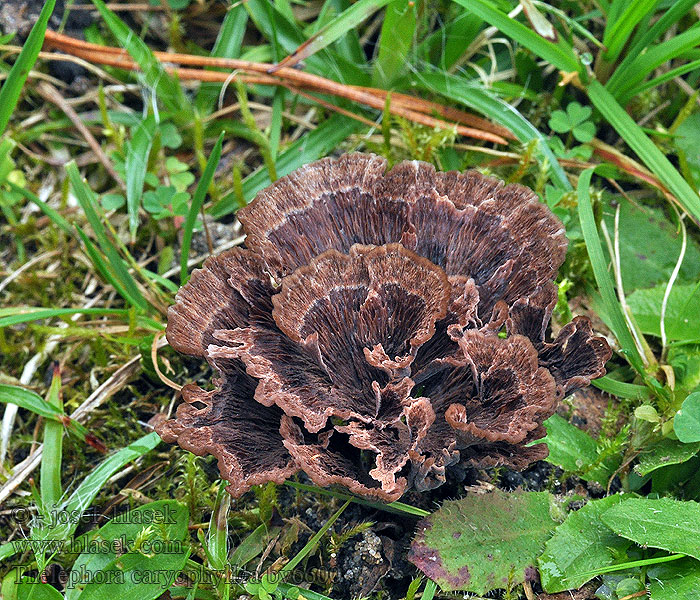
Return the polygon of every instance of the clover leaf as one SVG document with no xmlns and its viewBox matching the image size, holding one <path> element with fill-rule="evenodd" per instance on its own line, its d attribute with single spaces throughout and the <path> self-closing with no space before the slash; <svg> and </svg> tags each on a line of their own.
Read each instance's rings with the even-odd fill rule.
<svg viewBox="0 0 700 600">
<path fill-rule="evenodd" d="M 146 192 L 143 196 L 143 206 L 146 211 L 152 214 L 155 219 L 161 219 L 173 216 L 186 216 L 188 209 L 188 203 L 190 196 L 188 193 L 179 191 L 173 186 L 164 186 L 160 185 L 155 190 Z"/>
<path fill-rule="evenodd" d="M 592 113 L 592 109 L 577 102 L 570 102 L 566 108 L 566 112 L 562 110 L 557 110 L 552 113 L 549 121 L 549 125 L 552 130 L 558 133 L 567 133 L 571 132 L 576 140 L 583 143 L 591 141 L 595 134 L 596 129 L 594 124 L 588 120 Z"/>
<path fill-rule="evenodd" d="M 194 175 L 188 171 L 188 165 L 180 161 L 175 157 L 168 157 L 166 161 L 166 169 L 169 175 L 170 183 L 180 192 L 184 192 L 195 180 Z"/>
</svg>

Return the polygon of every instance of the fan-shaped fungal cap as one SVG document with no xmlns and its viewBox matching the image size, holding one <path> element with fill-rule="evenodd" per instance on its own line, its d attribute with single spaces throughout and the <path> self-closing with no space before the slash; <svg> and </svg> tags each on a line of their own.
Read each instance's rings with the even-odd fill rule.
<svg viewBox="0 0 700 600">
<path fill-rule="evenodd" d="M 558 398 L 602 375 L 611 351 L 603 339 L 593 337 L 589 320 L 579 317 L 564 327 L 552 343 L 544 336 L 558 295 L 553 282 L 568 247 L 562 226 L 531 190 L 475 173 L 439 173 L 423 162 L 405 162 L 386 172 L 386 160 L 372 155 L 350 154 L 312 163 L 275 182 L 237 214 L 247 235 L 244 249 L 237 248 L 207 260 L 180 291 L 168 314 L 167 339 L 180 352 L 205 358 L 220 375 L 210 393 L 188 384 L 176 416 L 156 427 L 163 438 L 197 454 L 214 454 L 234 496 L 265 480 L 279 482 L 300 469 L 319 485 L 341 484 L 356 493 L 395 501 L 407 488 L 430 489 L 445 481 L 445 468 L 461 460 L 478 465 L 508 464 L 519 469 L 547 454 L 545 445 L 527 446 L 544 435 L 543 421 L 553 413 Z"/>
</svg>

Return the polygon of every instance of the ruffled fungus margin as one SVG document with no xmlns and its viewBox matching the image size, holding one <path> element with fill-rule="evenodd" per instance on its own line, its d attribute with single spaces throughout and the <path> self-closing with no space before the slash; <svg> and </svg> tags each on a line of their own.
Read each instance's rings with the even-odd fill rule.
<svg viewBox="0 0 700 600">
<path fill-rule="evenodd" d="M 542 422 L 552 414 L 558 399 L 602 375 L 611 352 L 605 340 L 593 336 L 589 319 L 577 317 L 550 342 L 544 337 L 558 296 L 553 282 L 566 254 L 567 242 L 563 226 L 530 189 L 484 176 L 475 171 L 441 173 L 422 161 L 403 162 L 387 172 L 386 160 L 373 155 L 355 153 L 306 165 L 261 191 L 238 215 L 246 234 L 245 248 L 235 248 L 207 260 L 179 292 L 168 316 L 167 339 L 177 351 L 206 359 L 218 374 L 213 392 L 186 385 L 175 418 L 161 422 L 156 429 L 163 438 L 197 454 L 214 454 L 232 495 L 238 496 L 257 483 L 282 481 L 301 469 L 318 485 L 339 484 L 358 494 L 392 502 L 409 487 L 425 491 L 444 483 L 446 468 L 461 461 L 479 466 L 506 465 L 520 469 L 547 455 L 545 444 L 528 445 L 545 434 Z"/>
</svg>

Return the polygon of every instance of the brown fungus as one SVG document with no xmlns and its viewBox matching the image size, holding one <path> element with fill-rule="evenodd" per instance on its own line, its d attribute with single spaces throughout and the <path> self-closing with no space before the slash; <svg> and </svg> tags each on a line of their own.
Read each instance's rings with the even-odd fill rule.
<svg viewBox="0 0 700 600">
<path fill-rule="evenodd" d="M 168 316 L 167 339 L 177 351 L 205 358 L 218 374 L 213 392 L 186 385 L 175 417 L 156 426 L 161 437 L 195 453 L 215 455 L 233 496 L 266 481 L 280 482 L 301 469 L 318 485 L 341 484 L 352 492 L 389 501 L 399 498 L 406 489 L 430 490 L 445 481 L 445 468 L 460 462 L 481 466 L 506 465 L 519 469 L 547 455 L 545 444 L 529 445 L 544 436 L 543 421 L 553 413 L 557 399 L 601 376 L 611 353 L 604 339 L 593 336 L 589 320 L 580 316 L 564 326 L 552 342 L 544 337 L 558 296 L 553 282 L 568 247 L 563 227 L 530 189 L 483 176 L 476 171 L 441 173 L 423 162 L 403 162 L 387 172 L 386 160 L 373 155 L 349 154 L 336 159 L 324 159 L 301 168 L 266 188 L 238 215 L 246 233 L 245 248 L 237 248 L 208 259 L 179 292 Z"/>
</svg>

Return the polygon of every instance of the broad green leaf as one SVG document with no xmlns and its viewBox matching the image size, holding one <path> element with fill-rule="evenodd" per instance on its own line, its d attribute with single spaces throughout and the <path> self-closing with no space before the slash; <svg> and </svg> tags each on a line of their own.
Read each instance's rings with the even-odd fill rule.
<svg viewBox="0 0 700 600">
<path fill-rule="evenodd" d="M 156 433 L 152 432 L 133 442 L 102 461 L 77 487 L 63 505 L 62 510 L 68 515 L 82 515 L 90 505 L 97 494 L 111 476 L 130 462 L 145 454 L 154 448 L 161 442 L 160 438 Z M 73 519 L 66 523 L 60 523 L 53 527 L 47 528 L 37 535 L 42 539 L 67 539 L 71 536 L 78 524 L 78 519 Z"/>
<path fill-rule="evenodd" d="M 661 210 L 648 207 L 639 208 L 626 200 L 616 196 L 615 201 L 620 203 L 619 232 L 620 262 L 624 289 L 628 294 L 636 289 L 645 288 L 667 283 L 678 260 L 682 244 L 682 236 Z M 677 283 L 695 282 L 700 278 L 700 248 L 697 242 L 689 236 L 684 258 L 678 277 Z M 612 198 L 609 198 L 604 208 L 603 217 L 610 236 L 614 236 L 615 226 L 615 209 L 611 205 Z"/>
<path fill-rule="evenodd" d="M 664 321 L 667 340 L 695 340 L 700 339 L 700 285 L 674 285 L 669 295 L 666 308 Z M 661 337 L 660 317 L 662 304 L 666 289 L 666 285 L 662 285 L 649 289 L 641 289 L 634 292 L 627 299 L 630 309 L 641 331 L 646 334 Z"/>
<path fill-rule="evenodd" d="M 164 591 L 170 587 L 180 571 L 184 568 L 189 554 L 189 549 L 181 552 L 165 553 L 151 558 L 139 552 L 131 552 L 117 557 L 97 572 L 94 581 L 88 583 L 80 595 L 80 600 L 108 600 L 116 598 L 120 600 L 152 600 L 163 596 Z"/>
<path fill-rule="evenodd" d="M 0 137 L 4 132 L 6 127 L 19 99 L 24 84 L 29 73 L 36 61 L 42 46 L 48 21 L 54 9 L 56 0 L 46 0 L 38 18 L 24 44 L 20 53 L 0 89 Z"/>
<path fill-rule="evenodd" d="M 125 199 L 123 195 L 119 194 L 104 194 L 101 199 L 101 203 L 104 210 L 108 211 L 113 210 L 117 210 L 125 205 Z"/>
<path fill-rule="evenodd" d="M 638 464 L 634 467 L 634 471 L 639 475 L 643 477 L 659 468 L 670 465 L 683 463 L 690 459 L 700 451 L 700 443 L 684 443 L 679 441 L 666 438 L 655 444 L 643 449 L 639 456 Z"/>
<path fill-rule="evenodd" d="M 654 566 L 646 572 L 650 582 L 649 592 L 652 600 L 697 600 L 700 596 L 700 568 L 697 562 L 691 559 L 683 559 L 672 563 Z"/>
<path fill-rule="evenodd" d="M 409 560 L 445 591 L 463 590 L 483 594 L 493 589 L 504 588 L 536 578 L 536 560 L 557 524 L 550 513 L 553 498 L 548 492 L 505 492 L 498 490 L 487 494 L 471 494 L 457 501 L 448 501 L 437 511 L 420 523 L 409 554 Z"/>
<path fill-rule="evenodd" d="M 26 580 L 18 583 L 16 591 L 17 595 L 17 600 L 63 600 L 63 596 L 52 586 L 48 584 L 39 582 L 38 581 L 28 582 Z"/>
<path fill-rule="evenodd" d="M 591 500 L 579 510 L 571 512 L 563 523 L 557 527 L 551 539 L 547 541 L 544 552 L 538 560 L 542 586 L 549 593 L 579 588 L 593 577 L 589 572 L 612 563 L 614 558 L 612 550 L 623 550 L 630 543 L 617 536 L 600 521 L 601 514 L 609 508 L 619 503 L 625 498 L 621 495 L 615 495 L 598 500 Z"/>
<path fill-rule="evenodd" d="M 689 394 L 695 391 L 700 391 L 700 343 L 682 343 L 684 344 L 672 345 L 668 348 L 667 359 L 668 364 L 672 366 L 675 374 L 676 382 L 676 388 Z"/>
<path fill-rule="evenodd" d="M 680 441 L 689 444 L 700 442 L 700 392 L 694 392 L 685 399 L 680 409 L 676 414 L 674 418 L 674 431 Z"/>
<path fill-rule="evenodd" d="M 679 154 L 679 160 L 681 163 L 681 169 L 685 168 L 692 179 L 696 189 L 700 189 L 700 152 L 698 152 L 698 140 L 700 140 L 700 113 L 694 113 L 685 119 L 677 129 L 674 142 Z"/>
<path fill-rule="evenodd" d="M 595 462 L 598 455 L 596 441 L 584 431 L 573 425 L 559 415 L 555 414 L 544 422 L 548 435 L 537 443 L 547 443 L 549 450 L 548 462 L 555 464 L 570 472 L 576 472 L 581 471 Z"/>
<path fill-rule="evenodd" d="M 575 101 L 568 104 L 566 109 L 569 121 L 572 126 L 572 128 L 585 122 L 592 114 L 592 109 L 588 106 L 584 106 Z"/>
<path fill-rule="evenodd" d="M 588 481 L 597 481 L 601 486 L 606 486 L 610 477 L 617 467 L 617 461 L 613 458 L 609 458 L 600 464 L 596 441 L 584 431 L 571 424 L 559 415 L 555 414 L 544 423 L 548 435 L 536 443 L 546 443 L 549 449 L 548 462 L 560 466 L 567 471 L 578 474 L 582 478 Z"/>
<path fill-rule="evenodd" d="M 651 492 L 656 496 L 662 496 L 669 493 L 671 490 L 676 491 L 685 490 L 688 499 L 697 499 L 700 488 L 695 482 L 698 478 L 700 470 L 700 456 L 696 455 L 685 462 L 656 470 L 651 475 Z"/>
<path fill-rule="evenodd" d="M 626 500 L 604 512 L 601 517 L 604 523 L 616 533 L 642 546 L 662 549 L 670 552 L 683 554 L 700 559 L 700 504 L 693 501 L 681 501 L 668 498 L 651 499 L 646 497 Z"/>
<path fill-rule="evenodd" d="M 568 133 L 571 129 L 571 125 L 569 121 L 568 117 L 565 111 L 561 110 L 554 110 L 551 115 L 548 124 L 550 128 L 554 131 L 558 133 Z"/>
<path fill-rule="evenodd" d="M 165 581 L 174 578 L 176 572 L 183 567 L 187 554 L 188 544 L 184 543 L 186 539 L 189 513 L 186 507 L 174 500 L 160 500 L 133 509 L 111 520 L 101 527 L 82 536 L 76 540 L 75 546 L 84 549 L 72 566 L 72 572 L 77 578 L 83 573 L 94 577 L 93 581 L 82 581 L 73 587 L 67 589 L 65 600 L 105 598 L 113 588 L 109 585 L 100 584 L 96 575 L 102 573 L 112 576 L 122 584 L 119 593 L 119 597 L 149 600 L 162 594 Z M 156 578 L 148 577 L 149 573 L 158 578 L 158 571 L 162 571 L 166 578 L 162 582 Z M 144 542 L 140 551 L 133 546 L 137 539 Z M 129 573 L 127 562 L 135 567 Z M 124 565 L 123 569 L 117 567 L 117 562 Z M 171 571 L 167 575 L 164 570 Z"/>
</svg>

